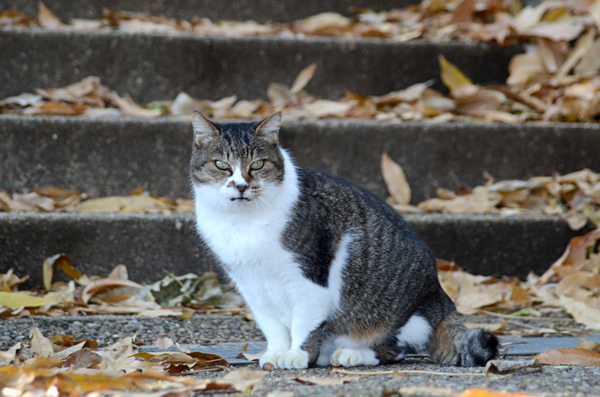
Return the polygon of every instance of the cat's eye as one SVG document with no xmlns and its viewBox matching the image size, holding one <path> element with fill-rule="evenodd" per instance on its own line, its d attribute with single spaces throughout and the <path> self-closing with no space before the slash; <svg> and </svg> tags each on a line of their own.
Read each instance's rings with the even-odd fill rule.
<svg viewBox="0 0 600 397">
<path fill-rule="evenodd" d="M 254 162 L 250 165 L 250 168 L 253 170 L 258 170 L 262 168 L 264 164 L 264 160 L 258 160 Z"/>
<path fill-rule="evenodd" d="M 216 160 L 215 163 L 216 167 L 222 170 L 226 170 L 230 169 L 230 166 L 226 163 L 222 161 L 218 160 Z"/>
</svg>

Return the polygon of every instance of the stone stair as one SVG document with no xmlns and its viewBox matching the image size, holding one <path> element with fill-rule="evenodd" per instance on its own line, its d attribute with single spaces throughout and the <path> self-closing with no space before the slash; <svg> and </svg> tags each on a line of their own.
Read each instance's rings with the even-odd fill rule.
<svg viewBox="0 0 600 397">
<path fill-rule="evenodd" d="M 140 103 L 174 98 L 181 90 L 197 98 L 217 99 L 234 94 L 241 99 L 265 98 L 269 82 L 291 83 L 302 68 L 316 61 L 319 69 L 305 90 L 321 98 L 338 99 L 348 90 L 363 95 L 379 95 L 435 78 L 434 88 L 441 89 L 437 56 L 441 53 L 477 83 L 501 83 L 506 79 L 508 62 L 521 48 L 457 42 L 439 44 L 419 41 L 400 43 L 380 39 L 250 37 L 238 38 L 180 35 L 32 30 L 0 30 L 0 98 L 32 91 L 38 87 L 60 87 L 91 75 L 99 76 L 104 84 Z M 456 188 L 484 183 L 483 171 L 499 179 L 518 179 L 588 168 L 600 171 L 600 130 L 597 125 L 573 124 L 525 124 L 521 125 L 330 120 L 284 121 L 281 134 L 282 145 L 291 150 L 299 165 L 344 177 L 385 198 L 387 194 L 379 168 L 381 152 L 385 149 L 404 168 L 416 202 L 435 195 L 436 187 Z M 102 195 L 121 195 L 146 184 L 151 192 L 173 198 L 189 196 L 188 166 L 192 134 L 189 120 L 171 118 L 149 119 L 94 119 L 77 117 L 17 116 L 1 115 L 0 120 L 0 187 L 10 191 L 48 185 Z M 192 214 L 164 215 L 0 213 L 0 274 L 13 267 L 18 275 L 31 275 L 29 286 L 41 285 L 41 263 L 46 257 L 65 251 L 83 273 L 104 275 L 118 263 L 127 264 L 132 280 L 152 283 L 163 276 L 163 268 L 177 274 L 206 271 L 214 265 L 195 237 Z M 471 273 L 524 276 L 531 270 L 541 273 L 561 254 L 569 239 L 576 235 L 560 218 L 547 216 L 435 215 L 409 215 L 407 220 L 439 257 L 456 261 Z M 101 3 L 105 7 L 187 18 L 200 13 L 212 19 L 253 19 L 259 21 L 288 21 L 326 11 L 346 12 L 349 5 L 385 9 L 402 6 L 398 1 L 278 1 L 274 0 L 223 2 L 216 0 L 157 1 L 115 0 Z M 98 2 L 47 2 L 46 6 L 63 18 L 99 16 Z M 0 9 L 18 8 L 32 16 L 37 13 L 37 1 L 4 0 Z"/>
</svg>

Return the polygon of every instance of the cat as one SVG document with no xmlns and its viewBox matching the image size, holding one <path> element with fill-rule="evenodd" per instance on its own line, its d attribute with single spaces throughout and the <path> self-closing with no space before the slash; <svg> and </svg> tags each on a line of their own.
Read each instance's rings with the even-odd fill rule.
<svg viewBox="0 0 600 397">
<path fill-rule="evenodd" d="M 409 227 L 402 216 L 370 192 L 339 178 L 297 167 L 286 150 L 279 146 L 280 112 L 261 121 L 219 124 L 195 112 L 192 121 L 194 136 L 190 169 L 195 201 L 197 231 L 241 293 L 267 340 L 267 349 L 260 359 L 260 366 L 270 362 L 274 368 L 290 369 L 332 365 L 352 366 L 385 364 L 399 361 L 408 353 L 426 349 L 433 360 L 441 364 L 464 366 L 481 366 L 498 356 L 498 339 L 489 331 L 482 329 L 468 329 L 457 314 L 454 304 L 443 290 L 438 280 L 435 260 L 431 252 Z"/>
</svg>

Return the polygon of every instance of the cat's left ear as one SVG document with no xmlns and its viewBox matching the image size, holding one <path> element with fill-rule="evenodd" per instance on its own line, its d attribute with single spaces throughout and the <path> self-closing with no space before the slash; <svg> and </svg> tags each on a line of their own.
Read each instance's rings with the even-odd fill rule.
<svg viewBox="0 0 600 397">
<path fill-rule="evenodd" d="M 201 146 L 209 140 L 218 136 L 219 134 L 219 130 L 215 124 L 198 112 L 193 112 L 192 122 L 194 133 L 194 140 L 197 145 Z"/>
<path fill-rule="evenodd" d="M 265 139 L 272 144 L 278 144 L 278 138 L 281 122 L 281 112 L 278 112 L 260 122 L 255 129 L 255 133 L 257 137 L 261 137 Z"/>
</svg>

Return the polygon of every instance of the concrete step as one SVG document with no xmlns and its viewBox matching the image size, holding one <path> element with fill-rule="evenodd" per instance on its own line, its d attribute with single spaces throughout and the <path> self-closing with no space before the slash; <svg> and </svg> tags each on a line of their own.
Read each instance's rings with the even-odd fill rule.
<svg viewBox="0 0 600 397">
<path fill-rule="evenodd" d="M 194 16 L 216 20 L 245 20 L 250 19 L 263 23 L 268 21 L 279 22 L 289 22 L 323 12 L 336 12 L 347 15 L 350 7 L 369 8 L 377 11 L 395 8 L 402 8 L 412 4 L 418 4 L 420 0 L 354 0 L 350 1 L 340 0 L 286 0 L 285 2 L 277 0 L 237 0 L 233 1 L 211 0 L 180 0 L 176 1 L 160 0 L 147 1 L 143 0 L 105 0 L 101 2 L 92 0 L 70 1 L 45 0 L 44 4 L 55 14 L 66 22 L 72 18 L 97 18 L 102 15 L 102 9 L 112 9 L 147 13 L 153 15 L 161 14 L 171 18 L 190 19 Z M 31 17 L 38 14 L 38 0 L 3 0 L 0 6 L 0 11 L 8 9 L 17 9 Z"/>
<path fill-rule="evenodd" d="M 289 149 L 300 166 L 342 177 L 362 186 L 384 199 L 388 194 L 380 172 L 380 155 L 386 147 L 393 159 L 403 167 L 413 193 L 413 204 L 434 196 L 436 189 L 441 187 L 455 190 L 463 186 L 472 187 L 484 183 L 483 173 L 488 172 L 498 179 L 527 179 L 533 176 L 550 175 L 555 171 L 563 174 L 586 168 L 599 171 L 600 126 L 596 124 L 523 124 L 515 125 L 480 123 L 457 123 L 429 124 L 421 122 L 390 122 L 343 120 L 284 121 L 281 132 L 281 144 Z M 0 165 L 0 187 L 13 192 L 19 189 L 49 185 L 103 196 L 128 194 L 134 188 L 146 185 L 154 193 L 172 198 L 190 198 L 188 165 L 190 157 L 192 133 L 189 119 L 104 119 L 96 120 L 78 117 L 0 116 Z"/>
<path fill-rule="evenodd" d="M 69 253 L 75 266 L 85 274 L 106 276 L 116 264 L 126 264 L 131 280 L 149 283 L 164 277 L 163 269 L 179 275 L 191 272 L 200 273 L 214 268 L 214 261 L 201 246 L 195 232 L 193 214 L 162 215 L 46 213 L 0 213 L 0 274 L 13 267 L 18 275 L 31 277 L 25 287 L 42 286 L 42 260 L 58 253 Z M 524 278 L 531 271 L 541 275 L 562 253 L 571 237 L 584 233 L 571 231 L 559 217 L 547 216 L 441 215 L 406 215 L 410 225 L 432 249 L 437 257 L 455 261 L 469 272 L 488 275 L 510 275 Z"/>
<path fill-rule="evenodd" d="M 104 84 L 122 94 L 129 93 L 138 103 L 172 99 L 183 90 L 195 98 L 217 99 L 236 94 L 241 99 L 265 98 L 268 84 L 275 82 L 291 85 L 300 70 L 314 62 L 319 65 L 315 75 L 306 88 L 309 93 L 325 99 L 340 99 L 348 91 L 363 95 L 381 95 L 417 83 L 435 79 L 434 89 L 444 90 L 439 78 L 438 55 L 442 54 L 457 66 L 476 83 L 503 83 L 507 77 L 507 67 L 512 56 L 522 50 L 517 47 L 500 47 L 488 44 L 455 42 L 437 43 L 415 40 L 403 44 L 384 39 L 369 39 L 254 37 L 236 38 L 157 34 L 134 34 L 118 32 L 72 32 L 31 29 L 27 30 L 0 30 L 0 99 L 39 88 L 64 86 L 91 75 L 99 76 Z"/>
</svg>

